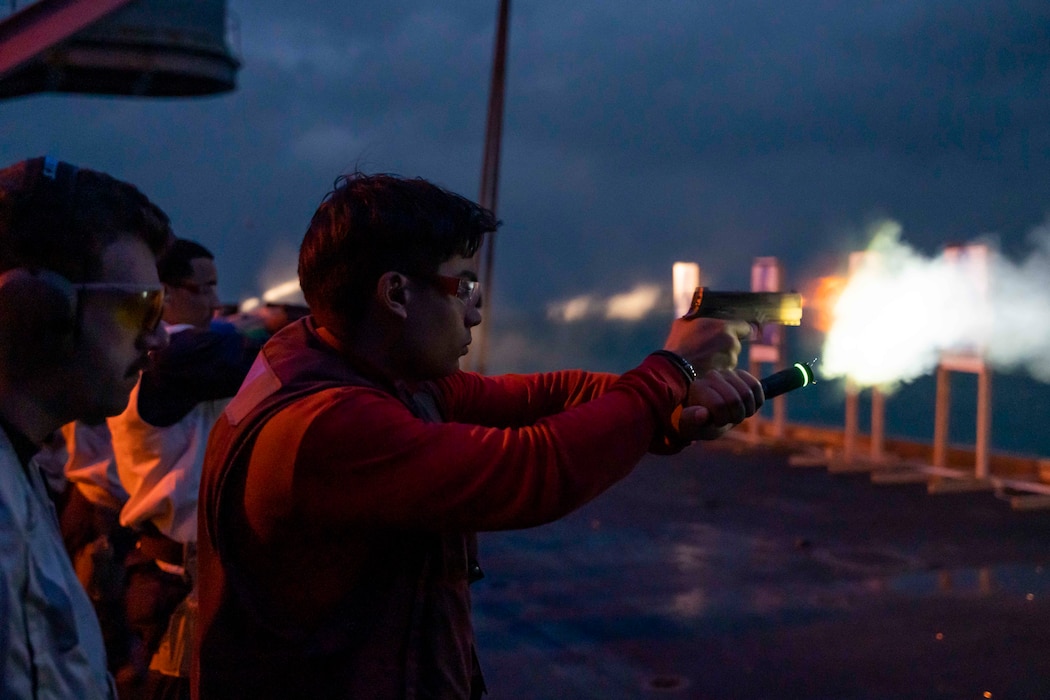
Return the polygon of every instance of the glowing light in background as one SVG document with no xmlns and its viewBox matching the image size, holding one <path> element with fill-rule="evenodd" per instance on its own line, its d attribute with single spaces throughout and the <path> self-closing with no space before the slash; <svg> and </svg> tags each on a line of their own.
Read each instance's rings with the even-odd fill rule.
<svg viewBox="0 0 1050 700">
<path fill-rule="evenodd" d="M 302 304 L 302 292 L 297 278 L 274 285 L 262 293 L 261 297 L 251 297 L 241 302 L 239 308 L 240 312 L 249 312 L 257 308 L 264 303 L 291 303 Z"/>
<path fill-rule="evenodd" d="M 701 272 L 698 264 L 690 262 L 674 262 L 672 269 L 674 314 L 676 318 L 684 315 L 689 311 L 697 287 L 701 286 Z"/>
<path fill-rule="evenodd" d="M 569 323 L 579 321 L 597 314 L 597 310 L 600 306 L 600 302 L 594 297 L 590 295 L 583 295 L 563 301 L 552 303 L 548 308 L 547 317 L 558 322 Z"/>
<path fill-rule="evenodd" d="M 989 245 L 985 276 L 976 274 L 973 266 L 947 252 L 928 259 L 900 240 L 902 227 L 889 220 L 876 227 L 871 244 L 840 289 L 832 277 L 809 298 L 817 309 L 831 309 L 831 323 L 823 346 L 821 370 L 826 377 L 848 377 L 860 386 L 878 386 L 886 391 L 934 370 L 942 353 L 980 354 L 994 369 L 1009 370 L 1023 368 L 1038 379 L 1050 382 L 1050 227 L 1032 233 L 1037 250 L 1021 265 L 1008 261 Z"/>
<path fill-rule="evenodd" d="M 657 308 L 661 300 L 662 289 L 659 285 L 639 285 L 629 292 L 615 295 L 609 298 L 606 304 L 605 318 L 612 320 L 616 319 L 620 320 L 637 321 L 644 318 Z"/>
<path fill-rule="evenodd" d="M 262 296 L 263 301 L 273 303 L 288 299 L 297 296 L 301 296 L 301 289 L 297 278 L 279 284 L 266 290 Z"/>
<path fill-rule="evenodd" d="M 664 288 L 656 284 L 639 284 L 629 291 L 604 298 L 596 295 L 582 295 L 550 304 L 547 310 L 548 319 L 561 323 L 572 323 L 594 318 L 602 318 L 609 320 L 640 321 L 655 311 L 663 309 L 665 298 Z"/>
</svg>

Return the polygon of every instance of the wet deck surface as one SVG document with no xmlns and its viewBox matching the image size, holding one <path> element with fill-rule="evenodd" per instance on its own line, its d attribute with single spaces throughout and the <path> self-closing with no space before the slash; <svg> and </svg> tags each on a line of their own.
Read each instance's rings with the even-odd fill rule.
<svg viewBox="0 0 1050 700">
<path fill-rule="evenodd" d="M 873 698 L 958 699 L 1050 698 L 1050 511 L 1018 512 L 989 492 L 929 495 L 924 485 L 874 485 L 866 474 L 830 474 L 820 467 L 789 467 L 788 452 L 725 441 L 669 458 L 648 458 L 632 475 L 591 504 L 560 522 L 530 530 L 482 535 L 480 547 L 487 578 L 473 587 L 479 652 L 493 698 L 550 699 L 576 698 L 847 699 Z"/>
</svg>

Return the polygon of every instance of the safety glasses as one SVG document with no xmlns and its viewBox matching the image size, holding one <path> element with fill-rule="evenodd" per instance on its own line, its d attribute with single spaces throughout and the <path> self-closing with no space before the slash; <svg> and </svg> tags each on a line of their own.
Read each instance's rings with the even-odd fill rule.
<svg viewBox="0 0 1050 700">
<path fill-rule="evenodd" d="M 171 286 L 187 290 L 191 294 L 199 296 L 215 292 L 217 285 L 214 283 L 209 283 L 199 284 L 191 282 L 182 282 Z"/>
<path fill-rule="evenodd" d="M 481 298 L 481 286 L 479 281 L 464 278 L 435 274 L 432 279 L 435 286 L 444 293 L 457 298 L 468 306 L 475 306 Z"/>
<path fill-rule="evenodd" d="M 112 300 L 116 321 L 128 329 L 151 333 L 155 331 L 161 320 L 164 304 L 163 287 L 145 287 L 134 284 L 108 283 L 97 283 L 81 283 L 72 285 L 77 292 L 105 296 Z"/>
</svg>

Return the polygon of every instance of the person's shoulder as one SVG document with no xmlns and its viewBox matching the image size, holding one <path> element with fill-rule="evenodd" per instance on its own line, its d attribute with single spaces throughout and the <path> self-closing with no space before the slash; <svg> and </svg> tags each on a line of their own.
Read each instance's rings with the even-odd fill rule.
<svg viewBox="0 0 1050 700">
<path fill-rule="evenodd" d="M 363 406 L 372 407 L 387 404 L 403 405 L 399 399 L 381 388 L 369 385 L 349 384 L 338 384 L 336 385 L 319 386 L 317 391 L 309 394 L 292 404 L 306 410 L 316 410 L 320 412 L 343 409 L 356 410 Z"/>
<path fill-rule="evenodd" d="M 312 441 L 316 439 L 333 440 L 343 443 L 361 439 L 382 432 L 378 426 L 387 427 L 390 418 L 402 412 L 407 412 L 407 408 L 395 397 L 375 387 L 355 385 L 339 385 L 335 386 L 319 386 L 317 390 L 294 399 L 286 405 L 282 406 L 266 419 L 261 433 L 271 440 L 280 435 L 279 442 L 286 446 L 298 445 L 304 440 Z"/>
<path fill-rule="evenodd" d="M 352 384 L 341 384 L 332 386 L 319 386 L 317 391 L 303 395 L 278 411 L 273 419 L 280 422 L 319 423 L 326 425 L 338 424 L 357 425 L 373 424 L 377 421 L 381 422 L 384 417 L 409 410 L 400 399 L 378 387 Z"/>
</svg>

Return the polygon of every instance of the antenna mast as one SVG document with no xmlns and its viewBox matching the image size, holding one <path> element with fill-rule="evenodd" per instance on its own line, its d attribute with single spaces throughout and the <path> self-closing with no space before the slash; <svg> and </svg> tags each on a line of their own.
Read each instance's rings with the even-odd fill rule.
<svg viewBox="0 0 1050 700">
<path fill-rule="evenodd" d="M 488 108 L 479 202 L 483 206 L 495 213 L 497 208 L 501 138 L 503 117 L 509 8 L 509 0 L 500 0 Z M 486 299 L 487 313 L 490 319 L 489 323 L 479 326 L 477 356 L 475 363 L 476 371 L 485 374 L 489 335 L 487 329 L 491 325 L 492 295 L 494 279 L 494 249 L 496 233 L 491 232 L 478 255 L 484 255 L 481 277 L 487 289 Z"/>
</svg>

